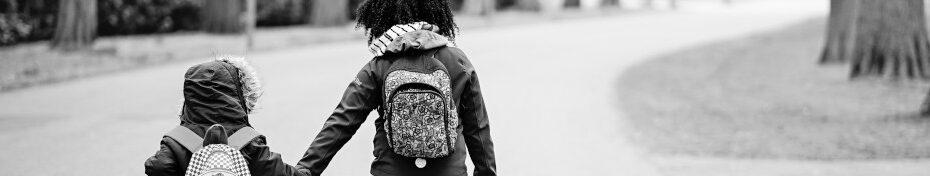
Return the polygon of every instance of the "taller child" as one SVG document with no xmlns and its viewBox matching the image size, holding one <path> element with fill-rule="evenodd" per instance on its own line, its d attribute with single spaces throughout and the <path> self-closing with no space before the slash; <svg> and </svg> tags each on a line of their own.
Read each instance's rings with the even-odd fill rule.
<svg viewBox="0 0 930 176">
<path fill-rule="evenodd" d="M 375 120 L 374 159 L 369 173 L 376 176 L 454 176 L 467 175 L 465 162 L 466 149 L 475 167 L 474 176 L 496 176 L 496 165 L 488 118 L 475 69 L 462 51 L 454 46 L 454 38 L 457 30 L 448 0 L 367 0 L 359 7 L 357 27 L 366 29 L 369 39 L 369 50 L 375 57 L 363 67 L 347 87 L 341 100 L 322 128 L 297 166 L 299 172 L 308 175 L 320 175 L 343 145 L 347 143 L 367 117 L 371 111 L 377 110 L 379 117 Z"/>
</svg>

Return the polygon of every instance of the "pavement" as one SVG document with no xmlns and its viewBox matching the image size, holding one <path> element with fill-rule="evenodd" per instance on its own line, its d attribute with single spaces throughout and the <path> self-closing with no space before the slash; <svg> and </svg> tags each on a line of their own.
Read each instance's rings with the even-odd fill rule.
<svg viewBox="0 0 930 176">
<path fill-rule="evenodd" d="M 500 175 L 666 175 L 659 165 L 634 144 L 628 143 L 629 129 L 617 104 L 615 88 L 619 76 L 625 69 L 654 56 L 715 41 L 730 39 L 774 29 L 807 19 L 826 15 L 827 0 L 757 0 L 728 6 L 713 5 L 708 2 L 683 3 L 679 10 L 587 18 L 469 30 L 458 36 L 458 45 L 466 52 L 478 71 L 488 110 Z M 183 62 L 0 93 L 0 141 L 6 141 L 0 148 L 0 170 L 13 175 L 143 175 L 143 161 L 157 150 L 160 137 L 178 123 L 177 115 L 180 108 L 182 76 L 186 68 L 197 62 Z M 266 93 L 260 109 L 250 119 L 254 127 L 267 136 L 273 151 L 281 153 L 287 162 L 295 163 L 304 152 L 356 73 L 371 58 L 362 40 L 247 54 L 257 69 L 266 86 Z M 368 175 L 374 131 L 372 122 L 376 117 L 373 113 L 350 142 L 340 151 L 324 174 L 329 175 Z"/>
</svg>

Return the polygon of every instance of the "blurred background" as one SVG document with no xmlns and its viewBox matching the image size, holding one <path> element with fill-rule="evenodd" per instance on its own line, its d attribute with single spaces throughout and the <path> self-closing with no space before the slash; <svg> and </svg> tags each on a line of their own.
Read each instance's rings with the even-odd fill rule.
<svg viewBox="0 0 930 176">
<path fill-rule="evenodd" d="M 930 76 L 930 44 L 927 33 L 927 4 L 922 0 L 451 0 L 460 32 L 455 41 L 479 71 L 501 175 L 634 175 L 638 176 L 807 175 L 928 175 L 930 166 L 930 104 L 927 100 Z M 370 60 L 363 31 L 354 26 L 354 9 L 365 0 L 0 0 L 0 142 L 0 170 L 9 175 L 143 175 L 142 162 L 156 151 L 162 135 L 178 124 L 183 72 L 190 66 L 221 54 L 243 55 L 256 67 L 266 89 L 259 110 L 249 118 L 253 126 L 268 137 L 269 145 L 289 163 L 296 164 L 360 67 Z M 324 175 L 369 175 L 374 125 L 367 121 L 333 161 Z"/>
<path fill-rule="evenodd" d="M 254 1 L 208 0 L 115 0 L 97 1 L 77 0 L 4 0 L 0 5 L 0 46 L 3 51 L 0 55 L 5 58 L 0 77 L 0 90 L 13 89 L 24 86 L 140 66 L 201 57 L 218 52 L 242 54 L 248 50 L 263 50 L 361 38 L 360 31 L 352 30 L 355 8 L 364 0 L 258 0 Z M 570 15 L 557 16 L 592 16 L 596 13 L 619 13 L 625 9 L 661 9 L 674 8 L 676 1 L 650 0 L 632 0 L 622 3 L 618 0 L 565 0 L 547 1 L 525 0 L 480 0 L 474 1 L 452 0 L 453 8 L 466 19 L 459 19 L 465 28 L 488 26 L 498 23 L 510 23 L 545 19 L 537 14 L 557 14 L 562 10 L 573 11 Z M 721 0 L 717 3 L 729 3 L 729 0 Z M 577 11 L 597 11 L 583 14 Z"/>
</svg>

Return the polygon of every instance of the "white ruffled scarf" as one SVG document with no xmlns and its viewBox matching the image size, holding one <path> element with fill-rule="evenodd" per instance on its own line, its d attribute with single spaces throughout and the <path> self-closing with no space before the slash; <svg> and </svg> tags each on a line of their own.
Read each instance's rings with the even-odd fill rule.
<svg viewBox="0 0 930 176">
<path fill-rule="evenodd" d="M 396 25 L 392 27 L 379 37 L 371 40 L 369 46 L 369 51 L 375 56 L 382 56 L 388 53 L 399 53 L 410 49 L 425 50 L 444 46 L 455 47 L 454 43 L 450 41 L 447 37 L 440 35 L 435 32 L 440 29 L 434 25 L 429 24 L 425 22 L 415 22 L 413 23 Z"/>
</svg>

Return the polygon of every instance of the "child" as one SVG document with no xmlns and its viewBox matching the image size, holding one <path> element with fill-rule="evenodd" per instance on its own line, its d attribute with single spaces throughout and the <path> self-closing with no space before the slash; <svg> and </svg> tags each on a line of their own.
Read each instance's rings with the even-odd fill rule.
<svg viewBox="0 0 930 176">
<path fill-rule="evenodd" d="M 352 137 L 371 111 L 377 109 L 380 117 L 375 120 L 376 133 L 374 141 L 374 160 L 371 164 L 370 174 L 377 176 L 397 175 L 402 176 L 428 175 L 433 176 L 466 175 L 465 156 L 467 150 L 475 167 L 473 175 L 488 176 L 496 175 L 495 157 L 490 134 L 488 119 L 475 69 L 462 51 L 454 47 L 450 39 L 454 39 L 456 28 L 448 0 L 367 0 L 358 9 L 358 26 L 367 30 L 369 37 L 369 50 L 375 57 L 363 67 L 346 90 L 342 99 L 296 167 L 305 175 L 320 175 L 341 147 Z"/>
<path fill-rule="evenodd" d="M 262 93 L 261 86 L 252 67 L 242 58 L 233 56 L 220 56 L 211 61 L 190 67 L 186 73 L 183 88 L 184 103 L 179 117 L 181 121 L 179 128 L 187 128 L 200 137 L 204 137 L 207 129 L 216 124 L 222 125 L 226 130 L 226 134 L 232 134 L 246 127 L 251 127 L 248 120 L 248 116 L 255 106 Z M 246 160 L 249 172 L 254 176 L 267 176 L 278 175 L 285 176 L 298 175 L 295 168 L 283 163 L 279 154 L 271 152 L 266 143 L 264 136 L 257 136 L 250 140 L 243 140 L 245 144 L 240 150 L 242 157 Z M 150 176 L 184 176 L 193 154 L 179 141 L 167 136 L 162 138 L 160 148 L 155 155 L 145 161 L 145 173 Z"/>
</svg>

